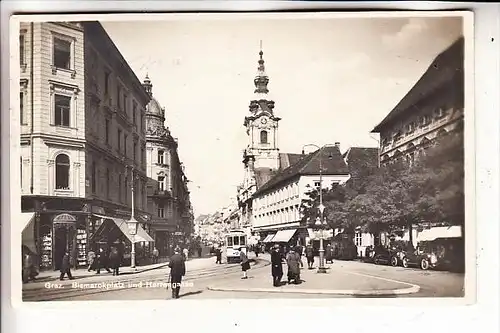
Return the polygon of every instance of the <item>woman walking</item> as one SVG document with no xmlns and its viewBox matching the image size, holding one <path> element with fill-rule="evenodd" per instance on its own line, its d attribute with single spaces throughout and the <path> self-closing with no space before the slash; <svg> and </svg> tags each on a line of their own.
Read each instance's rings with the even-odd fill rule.
<svg viewBox="0 0 500 333">
<path fill-rule="evenodd" d="M 279 245 L 276 244 L 273 248 L 271 254 L 271 265 L 272 269 L 273 285 L 275 287 L 277 287 L 281 285 L 281 280 L 283 275 L 282 258 L 280 253 L 280 249 Z"/>
<path fill-rule="evenodd" d="M 293 248 L 291 248 L 286 258 L 287 263 L 288 267 L 288 273 L 287 275 L 288 279 L 288 283 L 294 282 L 294 284 L 299 284 L 301 280 L 300 277 L 300 267 L 302 262 L 301 261 L 299 254 L 295 252 Z"/>
<path fill-rule="evenodd" d="M 247 256 L 242 249 L 243 248 L 239 248 L 241 265 L 242 267 L 243 275 L 242 279 L 247 279 L 247 270 L 251 269 L 250 268 L 250 264 Z"/>
</svg>

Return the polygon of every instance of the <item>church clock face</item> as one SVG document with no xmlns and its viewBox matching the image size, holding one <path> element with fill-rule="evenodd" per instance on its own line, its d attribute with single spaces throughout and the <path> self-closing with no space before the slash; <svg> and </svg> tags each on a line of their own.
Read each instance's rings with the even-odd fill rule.
<svg viewBox="0 0 500 333">
<path fill-rule="evenodd" d="M 265 125 L 267 123 L 267 119 L 266 118 L 262 118 L 261 121 L 261 123 Z"/>
</svg>

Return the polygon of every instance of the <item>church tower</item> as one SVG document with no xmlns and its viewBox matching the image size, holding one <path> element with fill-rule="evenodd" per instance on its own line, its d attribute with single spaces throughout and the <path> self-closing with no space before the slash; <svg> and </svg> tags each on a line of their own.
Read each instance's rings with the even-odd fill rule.
<svg viewBox="0 0 500 333">
<path fill-rule="evenodd" d="M 265 62 L 263 58 L 262 43 L 261 44 L 258 63 L 257 74 L 254 80 L 255 89 L 254 92 L 254 99 L 250 101 L 249 109 L 250 115 L 246 116 L 244 120 L 244 124 L 248 138 L 248 143 L 243 155 L 243 162 L 245 165 L 246 173 L 250 173 L 249 178 L 253 178 L 254 171 L 257 169 L 268 169 L 277 170 L 279 166 L 278 129 L 278 123 L 281 118 L 274 116 L 274 101 L 268 99 L 268 87 L 269 79 L 265 71 Z"/>
</svg>

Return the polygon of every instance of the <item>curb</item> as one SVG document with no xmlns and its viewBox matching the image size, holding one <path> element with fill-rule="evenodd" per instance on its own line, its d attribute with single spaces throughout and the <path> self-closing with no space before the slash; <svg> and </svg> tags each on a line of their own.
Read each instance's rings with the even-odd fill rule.
<svg viewBox="0 0 500 333">
<path fill-rule="evenodd" d="M 382 296 L 403 295 L 416 293 L 420 291 L 420 286 L 416 285 L 412 285 L 411 287 L 392 290 L 331 290 L 309 289 L 284 289 L 262 288 L 233 288 L 211 287 L 207 287 L 208 290 L 215 291 L 240 292 L 254 292 L 277 293 L 309 294 L 328 295 L 340 295 L 363 296 Z"/>
<path fill-rule="evenodd" d="M 168 264 L 167 262 L 156 267 L 149 268 L 140 270 L 140 269 L 133 271 L 127 272 L 129 271 L 123 272 L 120 273 L 124 273 L 124 275 L 133 275 L 154 270 L 163 268 L 169 265 Z M 35 279 L 35 282 L 40 282 L 38 283 L 46 282 L 55 281 L 59 280 L 58 273 L 57 276 L 42 277 L 38 278 L 41 280 L 37 281 Z M 84 279 L 94 277 L 96 277 L 96 274 L 88 274 L 90 275 L 85 275 L 80 277 L 80 279 Z M 76 273 L 72 270 L 72 274 Z"/>
</svg>

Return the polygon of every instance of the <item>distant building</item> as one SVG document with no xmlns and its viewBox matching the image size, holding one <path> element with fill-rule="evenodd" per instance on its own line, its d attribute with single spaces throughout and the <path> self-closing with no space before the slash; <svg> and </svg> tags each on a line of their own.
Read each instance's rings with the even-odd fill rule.
<svg viewBox="0 0 500 333">
<path fill-rule="evenodd" d="M 188 180 L 184 172 L 184 168 L 178 156 L 178 141 L 172 137 L 169 129 L 165 127 L 165 110 L 153 96 L 151 79 L 146 75 L 143 85 L 151 100 L 146 109 L 146 138 L 148 189 L 148 209 L 152 216 L 151 223 L 157 248 L 161 255 L 170 255 L 170 250 L 176 246 L 185 244 L 190 238 L 192 224 L 191 211 L 191 206 L 187 184 Z"/>
<path fill-rule="evenodd" d="M 86 265 L 86 256 L 90 246 L 100 243 L 111 243 L 121 238 L 130 246 L 130 234 L 126 231 L 115 233 L 105 232 L 102 226 L 106 220 L 120 225 L 131 217 L 131 187 L 135 190 L 135 217 L 139 222 L 137 239 L 146 242 L 152 240 L 149 236 L 149 216 L 146 209 L 146 170 L 144 109 L 150 98 L 133 72 L 100 23 L 90 22 L 47 22 L 21 23 L 19 40 L 20 44 L 20 111 L 21 133 L 20 181 L 22 210 L 31 220 L 23 233 L 23 244 L 39 255 L 41 269 L 58 269 L 65 251 L 69 251 L 76 266 Z"/>
<path fill-rule="evenodd" d="M 380 133 L 380 160 L 382 166 L 398 159 L 411 164 L 418 155 L 440 137 L 452 131 L 463 131 L 464 107 L 464 41 L 463 36 L 435 58 L 427 70 L 408 93 L 384 119 L 371 132 Z"/>
</svg>

